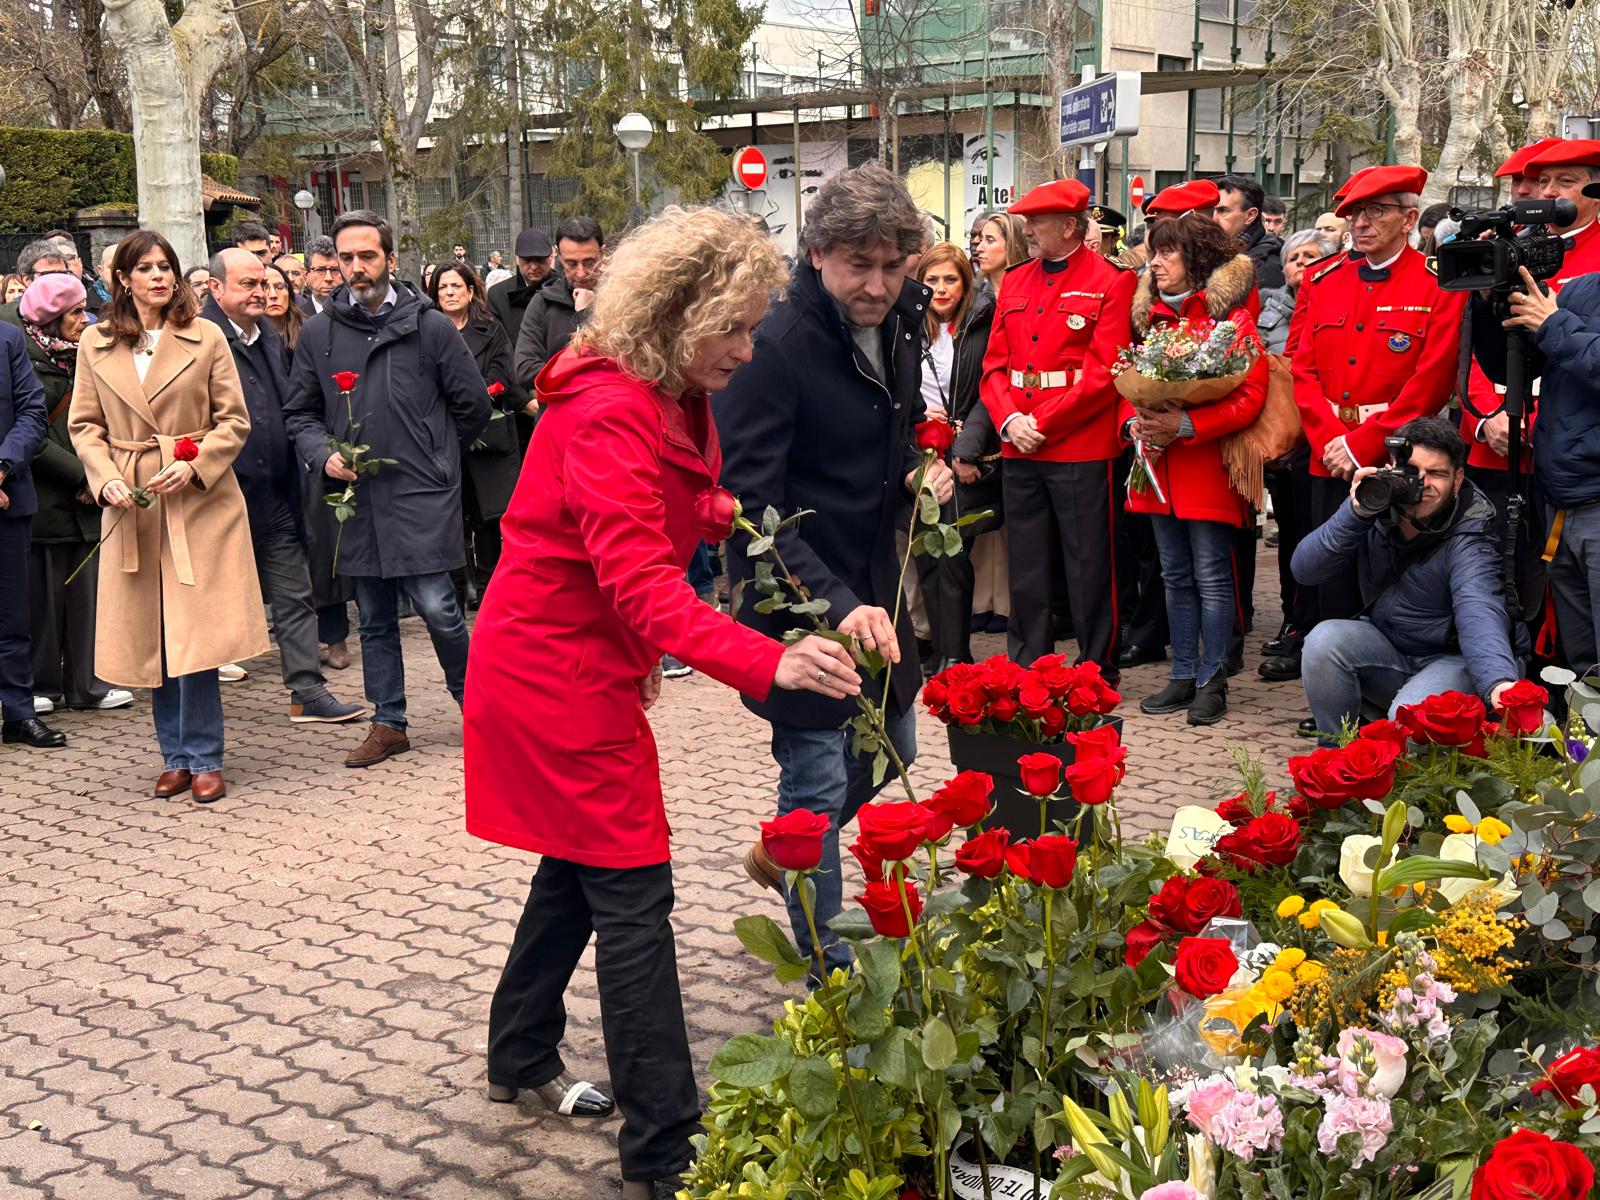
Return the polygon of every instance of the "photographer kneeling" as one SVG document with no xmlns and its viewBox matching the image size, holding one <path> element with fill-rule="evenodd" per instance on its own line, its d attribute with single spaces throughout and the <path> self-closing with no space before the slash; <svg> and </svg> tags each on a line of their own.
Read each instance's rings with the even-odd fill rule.
<svg viewBox="0 0 1600 1200">
<path fill-rule="evenodd" d="M 1465 477 L 1466 447 L 1455 427 L 1441 418 L 1421 418 L 1404 425 L 1386 442 L 1396 462 L 1390 469 L 1362 468 L 1355 473 L 1350 502 L 1299 544 L 1292 558 L 1293 575 L 1302 585 L 1319 585 L 1354 571 L 1364 605 L 1359 619 L 1323 621 L 1308 635 L 1303 649 L 1302 682 L 1322 743 L 1335 744 L 1344 723 L 1360 724 L 1363 702 L 1388 711 L 1444 691 L 1476 692 L 1491 704 L 1521 673 L 1510 643 L 1495 532 L 1496 509 Z"/>
</svg>

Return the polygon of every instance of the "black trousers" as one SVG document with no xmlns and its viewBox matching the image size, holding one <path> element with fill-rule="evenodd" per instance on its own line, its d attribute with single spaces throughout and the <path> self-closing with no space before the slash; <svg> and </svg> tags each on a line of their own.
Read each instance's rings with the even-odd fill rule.
<svg viewBox="0 0 1600 1200">
<path fill-rule="evenodd" d="M 1049 544 L 1057 536 L 1065 571 L 1066 597 L 1079 644 L 1078 661 L 1097 662 L 1108 681 L 1119 678 L 1120 631 L 1114 550 L 1117 518 L 1115 460 L 1069 463 L 1044 462 L 1021 458 L 1006 460 L 1003 482 L 1012 607 L 1009 647 L 1012 658 L 1024 666 L 1055 649 L 1050 620 L 1052 596 Z"/>
<path fill-rule="evenodd" d="M 1278 565 L 1281 604 L 1285 622 L 1301 632 L 1308 630 L 1316 621 L 1315 590 L 1298 584 L 1293 577 L 1291 562 L 1294 550 L 1312 528 L 1311 477 L 1309 471 L 1309 449 L 1303 447 L 1288 457 L 1282 466 L 1269 468 L 1265 475 L 1267 489 L 1272 497 L 1273 509 L 1279 532 Z"/>
<path fill-rule="evenodd" d="M 1119 549 L 1118 590 L 1122 605 L 1121 623 L 1126 631 L 1124 644 L 1165 650 L 1169 642 L 1169 635 L 1164 582 L 1161 575 L 1159 554 L 1149 514 L 1124 512 L 1119 517 L 1119 533 L 1122 543 Z"/>
<path fill-rule="evenodd" d="M 69 707 L 86 708 L 96 706 L 110 690 L 94 673 L 98 562 L 90 562 L 68 588 L 64 582 L 92 551 L 94 542 L 34 543 L 29 553 L 29 603 L 32 650 L 33 691 L 37 694 L 60 698 Z"/>
<path fill-rule="evenodd" d="M 28 586 L 28 563 L 32 517 L 10 517 L 0 511 L 0 717 L 8 721 L 34 718 Z"/>
<path fill-rule="evenodd" d="M 592 933 L 596 939 L 596 971 L 606 1052 L 615 1099 L 624 1119 L 617 1143 L 624 1180 L 651 1180 L 681 1173 L 691 1160 L 690 1137 L 697 1130 L 700 1108 L 685 1027 L 670 919 L 674 896 L 670 863 L 625 869 L 591 867 L 547 856 L 540 861 L 491 1007 L 488 1055 L 489 1082 L 526 1088 L 548 1082 L 564 1070 L 558 1049 L 567 1023 L 563 994 Z"/>
<path fill-rule="evenodd" d="M 1356 572 L 1352 569 L 1330 582 L 1318 585 L 1314 589 L 1315 621 L 1353 618 L 1361 612 L 1363 604 Z M 1350 502 L 1350 482 L 1337 478 L 1310 476 L 1311 517 L 1308 532 L 1321 527 L 1345 504 Z"/>
<path fill-rule="evenodd" d="M 1548 574 L 1542 554 L 1546 534 L 1545 509 L 1542 497 L 1530 472 L 1524 479 L 1524 494 L 1527 500 L 1523 508 L 1523 521 L 1516 548 L 1515 567 L 1519 618 L 1527 626 L 1531 648 L 1536 641 L 1544 618 L 1544 605 Z M 1466 469 L 1468 479 L 1494 503 L 1498 514 L 1496 534 L 1503 551 L 1507 522 L 1507 502 L 1510 490 L 1509 472 L 1469 465 Z"/>
</svg>

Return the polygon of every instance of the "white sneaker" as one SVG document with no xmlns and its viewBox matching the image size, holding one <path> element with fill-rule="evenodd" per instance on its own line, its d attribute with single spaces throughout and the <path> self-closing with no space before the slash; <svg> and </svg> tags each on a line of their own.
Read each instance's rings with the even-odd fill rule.
<svg viewBox="0 0 1600 1200">
<path fill-rule="evenodd" d="M 220 681 L 230 683 L 243 681 L 248 677 L 248 673 L 245 669 L 234 663 L 227 663 L 218 668 L 218 674 Z"/>
<path fill-rule="evenodd" d="M 112 687 L 94 708 L 101 710 L 108 710 L 126 707 L 132 703 L 133 697 L 131 691 Z"/>
<path fill-rule="evenodd" d="M 36 695 L 33 699 L 34 710 L 35 714 L 41 716 L 53 712 L 56 707 L 54 703 L 49 697 Z"/>
</svg>

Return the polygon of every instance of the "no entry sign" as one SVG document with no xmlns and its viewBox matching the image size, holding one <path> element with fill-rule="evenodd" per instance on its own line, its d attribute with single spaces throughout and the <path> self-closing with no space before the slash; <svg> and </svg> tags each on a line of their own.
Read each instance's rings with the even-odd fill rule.
<svg viewBox="0 0 1600 1200">
<path fill-rule="evenodd" d="M 735 181 L 748 190 L 761 189 L 766 183 L 768 172 L 768 163 L 761 151 L 756 146 L 747 146 L 736 151 L 732 158 L 732 174 Z"/>
</svg>

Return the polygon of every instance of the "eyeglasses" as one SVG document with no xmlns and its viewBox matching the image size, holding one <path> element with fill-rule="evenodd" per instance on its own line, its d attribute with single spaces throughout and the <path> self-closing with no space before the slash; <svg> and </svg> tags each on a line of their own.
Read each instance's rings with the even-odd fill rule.
<svg viewBox="0 0 1600 1200">
<path fill-rule="evenodd" d="M 307 269 L 308 273 L 327 276 L 339 276 L 341 273 L 340 268 L 336 266 L 314 266 Z"/>
<path fill-rule="evenodd" d="M 1371 223 L 1381 220 L 1387 210 L 1406 211 L 1407 205 L 1391 202 L 1372 202 L 1353 207 L 1349 210 L 1349 214 L 1352 219 L 1364 219 Z"/>
</svg>

